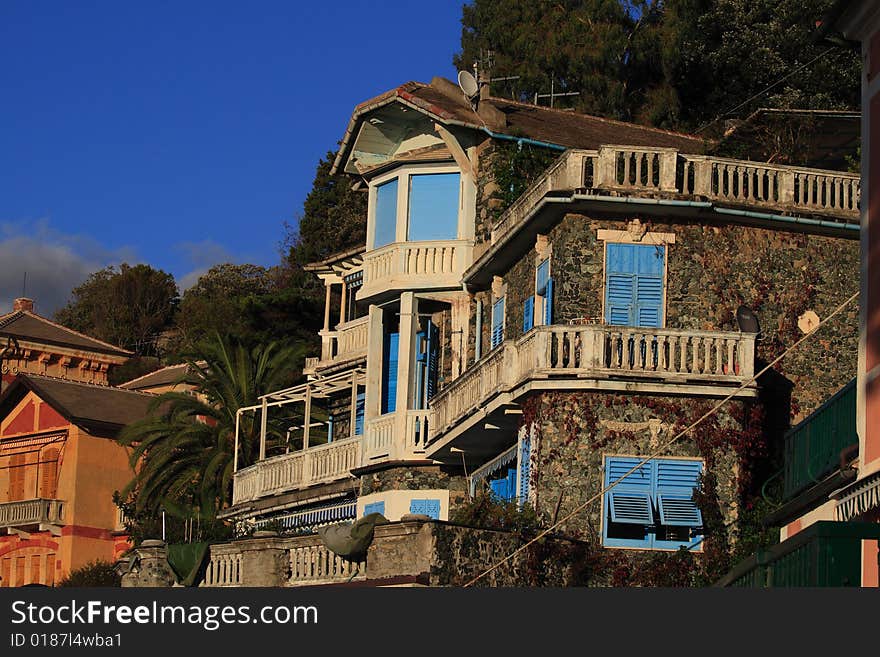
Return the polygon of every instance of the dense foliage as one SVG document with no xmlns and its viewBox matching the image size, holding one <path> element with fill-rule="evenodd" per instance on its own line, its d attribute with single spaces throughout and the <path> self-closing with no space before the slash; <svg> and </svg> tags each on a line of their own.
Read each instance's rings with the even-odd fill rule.
<svg viewBox="0 0 880 657">
<path fill-rule="evenodd" d="M 121 586 L 121 577 L 117 572 L 113 563 L 97 560 L 95 560 L 70 572 L 66 578 L 58 582 L 57 586 L 62 587 L 117 587 Z"/>
<path fill-rule="evenodd" d="M 461 50 L 454 58 L 455 67 L 469 69 L 475 63 L 490 66 L 492 77 L 520 76 L 517 80 L 494 83 L 493 94 L 534 101 L 534 94 L 555 91 L 579 91 L 579 95 L 555 99 L 556 105 L 613 118 L 638 121 L 672 129 L 693 130 L 713 120 L 746 116 L 759 107 L 828 109 L 859 108 L 859 53 L 814 42 L 815 24 L 833 4 L 831 0 L 476 0 L 463 7 Z M 788 78 L 753 100 L 748 100 L 791 73 Z"/>
</svg>

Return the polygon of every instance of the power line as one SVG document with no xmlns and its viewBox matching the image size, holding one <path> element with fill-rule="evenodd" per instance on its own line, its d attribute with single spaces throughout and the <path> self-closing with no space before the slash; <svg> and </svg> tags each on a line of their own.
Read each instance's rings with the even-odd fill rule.
<svg viewBox="0 0 880 657">
<path fill-rule="evenodd" d="M 693 134 L 698 134 L 702 131 L 720 120 L 726 116 L 731 114 L 780 84 L 803 69 L 812 64 L 832 51 L 837 50 L 836 48 L 830 47 L 809 61 L 803 64 L 767 87 L 749 98 L 745 101 L 733 108 L 724 112 L 708 123 L 697 129 Z"/>
<path fill-rule="evenodd" d="M 628 476 L 636 471 L 652 459 L 663 455 L 665 450 L 705 420 L 716 413 L 721 407 L 743 390 L 753 383 L 774 365 L 812 336 L 823 326 L 860 295 L 856 292 L 840 305 L 816 326 L 814 330 L 806 334 L 774 359 L 766 366 L 695 421 L 665 443 L 660 445 L 650 454 L 644 458 L 607 487 L 603 487 L 600 491 L 589 498 L 566 516 L 538 534 L 532 539 L 489 568 L 467 582 L 463 587 L 469 587 L 482 578 L 495 570 L 575 516 L 620 483 Z"/>
</svg>

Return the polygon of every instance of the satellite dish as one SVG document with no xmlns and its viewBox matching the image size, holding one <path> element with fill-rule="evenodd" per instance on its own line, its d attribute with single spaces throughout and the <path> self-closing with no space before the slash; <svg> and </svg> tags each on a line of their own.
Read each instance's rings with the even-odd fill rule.
<svg viewBox="0 0 880 657">
<path fill-rule="evenodd" d="M 473 100 L 479 93 L 479 86 L 474 76 L 467 71 L 460 71 L 458 74 L 458 83 L 463 92 L 468 99 Z"/>
<path fill-rule="evenodd" d="M 759 323 L 757 318 L 751 309 L 741 304 L 736 311 L 736 318 L 741 332 L 750 333 L 760 333 Z"/>
</svg>

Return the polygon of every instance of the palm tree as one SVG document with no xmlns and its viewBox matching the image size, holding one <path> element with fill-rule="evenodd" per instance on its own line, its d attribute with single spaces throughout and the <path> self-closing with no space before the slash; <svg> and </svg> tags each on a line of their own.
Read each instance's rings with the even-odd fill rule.
<svg viewBox="0 0 880 657">
<path fill-rule="evenodd" d="M 187 361 L 186 373 L 180 380 L 194 387 L 192 392 L 168 392 L 158 396 L 151 406 L 151 415 L 125 428 L 118 439 L 121 444 L 131 448 L 130 462 L 136 474 L 122 494 L 123 499 L 134 498 L 135 510 L 155 514 L 162 508 L 179 517 L 196 517 L 211 521 L 228 500 L 232 482 L 236 415 L 239 408 L 259 404 L 259 397 L 290 384 L 303 350 L 301 346 L 285 347 L 276 342 L 249 348 L 242 343 L 226 340 L 215 334 L 213 339 L 198 345 Z M 245 462 L 252 462 L 259 447 L 259 414 L 241 414 L 239 457 Z M 268 426 L 269 433 L 276 439 L 283 435 L 283 417 L 278 416 Z"/>
</svg>

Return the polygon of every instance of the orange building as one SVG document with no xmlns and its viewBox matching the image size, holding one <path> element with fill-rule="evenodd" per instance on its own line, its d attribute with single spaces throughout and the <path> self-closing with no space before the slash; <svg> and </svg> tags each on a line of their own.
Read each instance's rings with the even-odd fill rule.
<svg viewBox="0 0 880 657">
<path fill-rule="evenodd" d="M 155 395 L 34 375 L 19 375 L 0 397 L 0 565 L 0 586 L 18 586 L 30 583 L 53 584 L 76 568 L 96 559 L 112 561 L 129 547 L 112 493 L 123 488 L 132 477 L 127 451 L 114 440 L 125 424 L 145 416 Z"/>
<path fill-rule="evenodd" d="M 14 299 L 13 312 L 0 316 L 0 393 L 4 390 L 19 373 L 31 373 L 108 386 L 108 372 L 114 366 L 123 364 L 133 354 L 128 351 L 64 327 L 34 312 L 34 300 L 26 298 Z"/>
</svg>

